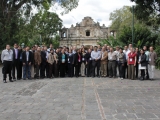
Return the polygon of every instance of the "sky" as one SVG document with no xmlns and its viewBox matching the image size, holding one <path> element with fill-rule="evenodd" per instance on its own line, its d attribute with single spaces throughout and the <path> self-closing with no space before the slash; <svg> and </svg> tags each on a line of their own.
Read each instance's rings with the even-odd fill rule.
<svg viewBox="0 0 160 120">
<path fill-rule="evenodd" d="M 119 9 L 123 7 L 124 6 L 131 6 L 135 4 L 129 0 L 79 0 L 79 4 L 77 8 L 74 9 L 70 12 L 69 13 L 62 16 L 60 13 L 60 12 L 59 8 L 54 6 L 54 7 L 50 10 L 56 12 L 63 21 L 63 23 L 64 27 L 69 28 L 70 28 L 73 23 L 74 27 L 76 24 L 76 23 L 80 23 L 84 17 L 88 16 L 92 17 L 92 18 L 95 22 L 99 22 L 101 26 L 102 25 L 104 24 L 108 27 L 110 26 L 111 22 L 109 19 L 110 13 L 117 9 Z"/>
</svg>

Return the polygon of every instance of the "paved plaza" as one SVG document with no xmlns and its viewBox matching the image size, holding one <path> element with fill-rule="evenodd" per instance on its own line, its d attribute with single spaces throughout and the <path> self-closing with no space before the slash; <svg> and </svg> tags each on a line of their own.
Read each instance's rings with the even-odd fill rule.
<svg viewBox="0 0 160 120">
<path fill-rule="evenodd" d="M 7 79 L 7 84 L 2 83 L 2 75 L 0 75 L 1 80 L 0 85 L 0 120 L 160 120 L 160 71 L 156 71 L 156 81 L 123 80 L 106 78 L 88 78 L 84 77 L 76 78 L 60 78 L 54 79 L 32 80 L 21 80 L 11 83 Z"/>
</svg>

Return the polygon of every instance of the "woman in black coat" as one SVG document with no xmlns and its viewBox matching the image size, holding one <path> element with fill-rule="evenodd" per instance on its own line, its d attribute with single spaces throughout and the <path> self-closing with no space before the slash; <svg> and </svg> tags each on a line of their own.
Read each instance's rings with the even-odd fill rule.
<svg viewBox="0 0 160 120">
<path fill-rule="evenodd" d="M 62 49 L 59 59 L 60 58 L 59 60 L 60 62 L 60 77 L 65 77 L 65 72 L 66 68 L 65 70 L 67 61 L 67 56 L 64 51 L 64 49 Z"/>
<path fill-rule="evenodd" d="M 73 77 L 74 76 L 73 72 L 74 74 L 73 69 L 74 71 L 74 54 L 73 54 L 71 49 L 69 49 L 68 58 L 68 77 Z"/>
<path fill-rule="evenodd" d="M 82 61 L 82 56 L 80 52 L 80 50 L 79 48 L 75 54 L 75 70 L 76 68 L 75 72 L 75 76 L 78 77 L 79 77 L 80 69 Z"/>
<path fill-rule="evenodd" d="M 139 70 L 141 70 L 141 75 L 140 80 L 144 80 L 146 67 L 146 53 L 145 55 L 143 48 L 140 52 L 139 61 L 138 60 L 139 66 Z"/>
</svg>

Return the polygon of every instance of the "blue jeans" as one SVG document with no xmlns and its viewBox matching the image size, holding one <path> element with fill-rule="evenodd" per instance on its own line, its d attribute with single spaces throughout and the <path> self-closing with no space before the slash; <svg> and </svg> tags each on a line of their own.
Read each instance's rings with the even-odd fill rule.
<svg viewBox="0 0 160 120">
<path fill-rule="evenodd" d="M 30 65 L 27 63 L 26 62 L 24 66 L 23 64 L 23 79 L 27 79 L 26 78 L 28 75 L 28 79 L 32 78 L 31 77 L 31 65 Z M 27 76 L 26 75 L 27 73 Z"/>
</svg>

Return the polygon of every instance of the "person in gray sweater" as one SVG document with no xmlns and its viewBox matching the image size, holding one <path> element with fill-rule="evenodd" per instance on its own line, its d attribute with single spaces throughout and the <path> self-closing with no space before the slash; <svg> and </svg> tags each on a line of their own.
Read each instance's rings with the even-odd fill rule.
<svg viewBox="0 0 160 120">
<path fill-rule="evenodd" d="M 155 66 L 157 58 L 157 55 L 152 46 L 151 48 L 150 46 L 149 59 L 148 69 L 150 80 L 153 80 L 154 78 Z"/>
</svg>

